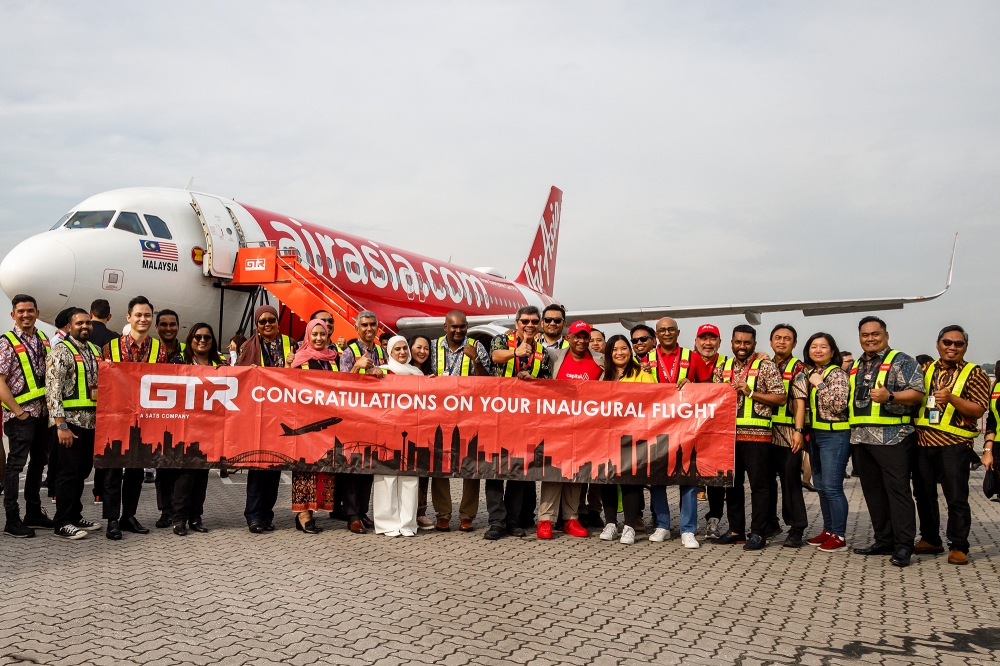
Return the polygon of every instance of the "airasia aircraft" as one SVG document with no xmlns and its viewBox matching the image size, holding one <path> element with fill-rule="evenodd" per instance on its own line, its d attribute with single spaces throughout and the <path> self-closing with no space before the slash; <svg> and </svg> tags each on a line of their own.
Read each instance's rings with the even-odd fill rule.
<svg viewBox="0 0 1000 666">
<path fill-rule="evenodd" d="M 71 209 L 48 230 L 19 243 L 0 263 L 0 286 L 8 296 L 25 292 L 37 298 L 41 320 L 51 324 L 59 311 L 68 306 L 88 307 L 95 298 L 108 299 L 116 321 L 124 322 L 128 300 L 142 293 L 158 308 L 178 311 L 183 335 L 191 324 L 202 321 L 216 323 L 224 313 L 222 340 L 236 332 L 251 295 L 246 289 L 222 288 L 233 278 L 239 248 L 272 245 L 292 253 L 325 283 L 378 314 L 383 325 L 400 332 L 440 332 L 445 313 L 458 308 L 468 315 L 472 332 L 495 334 L 511 326 L 516 309 L 529 304 L 543 307 L 552 302 L 563 192 L 552 186 L 528 257 L 513 281 L 491 266 L 469 269 L 221 197 L 180 189 L 142 187 L 114 190 L 92 196 Z M 568 320 L 583 319 L 593 324 L 618 323 L 628 326 L 666 316 L 677 318 L 741 314 L 757 325 L 762 312 L 801 310 L 807 315 L 899 309 L 905 304 L 941 297 L 951 284 L 951 265 L 944 290 L 930 296 L 843 300 L 569 311 Z"/>
</svg>

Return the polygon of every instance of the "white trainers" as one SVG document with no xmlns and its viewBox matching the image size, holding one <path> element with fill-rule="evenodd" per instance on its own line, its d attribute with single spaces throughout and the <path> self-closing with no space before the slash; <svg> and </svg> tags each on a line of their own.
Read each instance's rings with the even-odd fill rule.
<svg viewBox="0 0 1000 666">
<path fill-rule="evenodd" d="M 661 528 L 656 528 L 652 534 L 648 538 L 649 541 L 656 542 L 662 542 L 671 539 L 671 534 L 669 529 Z"/>
<path fill-rule="evenodd" d="M 689 532 L 681 533 L 681 539 L 682 543 L 685 548 L 694 549 L 700 548 L 700 544 L 695 537 L 694 533 Z"/>
<path fill-rule="evenodd" d="M 706 531 L 706 537 L 711 538 L 717 538 L 720 536 L 719 527 L 720 519 L 712 517 L 708 519 Z"/>
<path fill-rule="evenodd" d="M 634 527 L 625 525 L 623 528 L 622 533 L 620 540 L 620 544 L 632 545 L 635 541 L 635 531 Z"/>
<path fill-rule="evenodd" d="M 600 536 L 600 540 L 610 541 L 614 540 L 618 536 L 617 527 L 616 523 L 607 523 L 604 528 Z"/>
</svg>

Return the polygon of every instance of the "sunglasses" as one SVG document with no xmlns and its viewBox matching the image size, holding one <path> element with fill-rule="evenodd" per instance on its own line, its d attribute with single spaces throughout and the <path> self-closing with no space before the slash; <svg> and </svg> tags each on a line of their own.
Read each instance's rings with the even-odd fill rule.
<svg viewBox="0 0 1000 666">
<path fill-rule="evenodd" d="M 196 334 L 191 337 L 195 341 L 206 341 L 210 342 L 213 340 L 213 336 L 208 334 Z"/>
<path fill-rule="evenodd" d="M 944 339 L 943 338 L 940 342 L 943 346 L 947 347 L 951 347 L 953 346 L 960 349 L 966 346 L 966 341 L 959 341 Z"/>
<path fill-rule="evenodd" d="M 549 324 L 562 324 L 565 320 L 562 318 L 557 318 L 547 317 L 543 319 L 544 323 Z"/>
<path fill-rule="evenodd" d="M 260 325 L 267 325 L 276 324 L 278 320 L 272 316 L 267 318 L 263 318 L 259 319 L 257 323 Z"/>
<path fill-rule="evenodd" d="M 524 326 L 533 325 L 538 325 L 540 320 L 538 319 L 519 319 L 519 323 Z"/>
<path fill-rule="evenodd" d="M 652 338 L 652 336 L 645 336 L 632 338 L 631 342 L 634 344 L 644 343 L 650 341 Z"/>
</svg>

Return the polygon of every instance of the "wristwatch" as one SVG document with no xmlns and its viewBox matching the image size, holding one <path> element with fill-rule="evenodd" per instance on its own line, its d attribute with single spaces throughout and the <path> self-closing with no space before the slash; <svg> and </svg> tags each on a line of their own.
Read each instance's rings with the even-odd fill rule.
<svg viewBox="0 0 1000 666">
<path fill-rule="evenodd" d="M 885 402 L 887 403 L 885 404 L 891 404 L 895 401 L 895 396 L 893 392 L 889 392 L 889 395 Z"/>
<path fill-rule="evenodd" d="M 806 432 L 805 429 L 806 428 L 796 428 L 794 429 L 796 433 L 804 434 Z"/>
<path fill-rule="evenodd" d="M 57 429 L 60 430 L 66 430 L 70 427 L 69 426 L 68 424 L 64 422 L 65 423 L 58 424 Z"/>
</svg>

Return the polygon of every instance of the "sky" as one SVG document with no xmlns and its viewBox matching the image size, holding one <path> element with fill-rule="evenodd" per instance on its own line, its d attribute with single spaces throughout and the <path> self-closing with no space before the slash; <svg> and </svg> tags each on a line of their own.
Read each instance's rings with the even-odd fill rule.
<svg viewBox="0 0 1000 666">
<path fill-rule="evenodd" d="M 495 266 L 514 277 L 528 252 L 550 185 L 565 191 L 555 296 L 572 309 L 754 302 L 932 294 L 943 288 L 954 233 L 960 233 L 953 286 L 940 300 L 886 313 L 892 346 L 912 354 L 933 353 L 937 329 L 956 322 L 969 329 L 971 361 L 990 362 L 1000 357 L 994 260 L 1000 253 L 1000 3 L 673 3 L 243 2 L 0 3 L 0 257 L 93 193 L 129 186 L 193 187 L 468 266 Z M 858 351 L 856 314 L 815 317 L 765 313 L 762 339 L 779 320 L 795 324 L 802 340 L 820 329 L 834 334 L 842 348 Z M 682 343 L 689 344 L 699 320 L 681 321 Z M 714 319 L 726 333 L 741 317 Z"/>
</svg>

